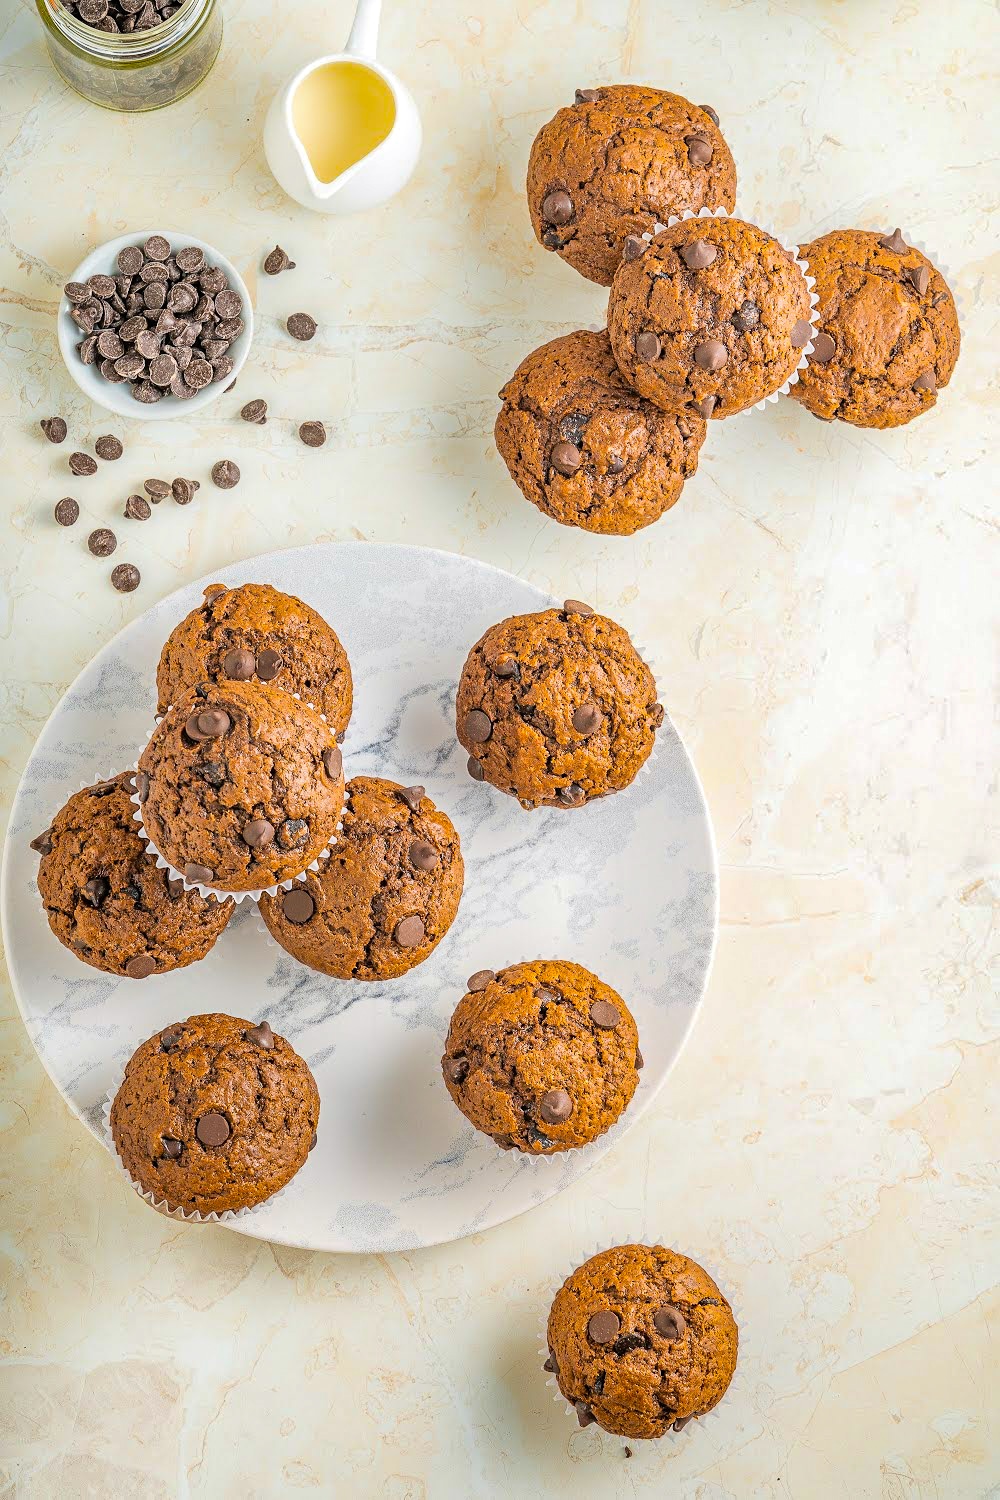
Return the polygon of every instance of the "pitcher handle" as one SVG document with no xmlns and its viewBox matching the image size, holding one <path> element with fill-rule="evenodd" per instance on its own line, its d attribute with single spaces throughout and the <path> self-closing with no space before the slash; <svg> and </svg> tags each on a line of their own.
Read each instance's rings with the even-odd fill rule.
<svg viewBox="0 0 1000 1500">
<path fill-rule="evenodd" d="M 345 51 L 371 61 L 375 61 L 382 0 L 358 0 L 356 11 Z"/>
</svg>

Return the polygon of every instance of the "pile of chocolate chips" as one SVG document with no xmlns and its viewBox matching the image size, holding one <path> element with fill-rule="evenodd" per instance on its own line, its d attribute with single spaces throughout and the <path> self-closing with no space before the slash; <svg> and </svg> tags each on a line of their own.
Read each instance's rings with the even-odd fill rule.
<svg viewBox="0 0 1000 1500">
<path fill-rule="evenodd" d="M 85 335 L 77 349 L 84 364 L 96 364 L 102 376 L 112 383 L 131 383 L 134 400 L 153 404 L 168 394 L 182 401 L 212 383 L 229 378 L 235 365 L 227 350 L 244 331 L 242 296 L 231 288 L 223 270 L 208 265 L 201 249 L 189 245 L 172 254 L 170 243 L 161 235 L 152 235 L 143 246 L 127 246 L 117 255 L 117 274 L 95 274 L 86 282 L 69 282 L 63 290 L 71 306 L 70 316 Z"/>
<path fill-rule="evenodd" d="M 112 33 L 128 33 L 153 29 L 169 19 L 180 7 L 181 0 L 130 0 L 62 0 L 63 7 L 82 22 L 96 29 Z"/>
</svg>

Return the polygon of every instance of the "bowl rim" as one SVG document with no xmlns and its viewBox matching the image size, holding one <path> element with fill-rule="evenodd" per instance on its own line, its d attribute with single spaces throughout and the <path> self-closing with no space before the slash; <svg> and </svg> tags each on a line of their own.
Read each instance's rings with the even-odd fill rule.
<svg viewBox="0 0 1000 1500">
<path fill-rule="evenodd" d="M 57 315 L 57 335 L 60 352 L 68 373 L 80 390 L 98 406 L 123 418 L 137 420 L 168 420 L 180 415 L 191 416 L 203 410 L 216 400 L 239 375 L 248 355 L 254 331 L 254 310 L 248 287 L 232 261 L 209 242 L 195 235 L 163 228 L 134 230 L 106 241 L 89 252 L 62 284 Z M 205 253 L 206 258 L 225 272 L 231 288 L 239 293 L 244 303 L 244 331 L 229 349 L 235 363 L 229 379 L 212 383 L 184 402 L 169 397 L 152 404 L 137 403 L 131 395 L 131 383 L 113 384 L 82 363 L 76 351 L 80 331 L 69 316 L 71 306 L 62 289 L 69 281 L 85 281 L 96 273 L 117 274 L 106 267 L 113 264 L 118 252 L 129 245 L 140 245 L 152 235 L 162 235 L 174 247 L 196 246 Z"/>
</svg>

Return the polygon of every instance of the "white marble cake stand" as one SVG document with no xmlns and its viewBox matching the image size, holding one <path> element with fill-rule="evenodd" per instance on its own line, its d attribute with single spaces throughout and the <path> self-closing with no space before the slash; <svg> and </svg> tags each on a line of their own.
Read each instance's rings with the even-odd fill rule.
<svg viewBox="0 0 1000 1500">
<path fill-rule="evenodd" d="M 109 1081 L 142 1039 L 173 1020 L 211 1009 L 271 1022 L 310 1061 L 323 1099 L 318 1146 L 285 1193 L 232 1226 L 239 1233 L 299 1247 L 350 1252 L 389 1251 L 449 1241 L 507 1220 L 557 1193 L 595 1162 L 654 1098 L 686 1037 L 705 986 L 717 927 L 717 876 L 711 828 L 698 778 L 668 718 L 659 733 L 657 759 L 628 791 L 578 812 L 523 812 L 516 802 L 470 780 L 452 725 L 455 687 L 467 649 L 493 621 L 552 603 L 531 585 L 469 558 L 401 546 L 331 544 L 275 553 L 224 569 L 157 604 L 100 651 L 64 696 L 37 740 L 12 807 L 3 871 L 3 926 L 11 977 L 26 1027 L 46 1069 L 75 1114 L 96 1134 Z M 151 723 L 155 666 L 164 637 L 213 580 L 234 584 L 263 580 L 306 599 L 331 622 L 351 655 L 356 705 L 344 749 L 347 770 L 422 784 L 459 828 L 467 869 L 465 895 L 454 928 L 426 963 L 393 984 L 342 983 L 314 973 L 270 945 L 254 906 L 245 902 L 207 960 L 177 973 L 136 982 L 109 977 L 80 963 L 51 936 L 38 900 L 30 841 L 77 788 L 133 764 Z M 471 972 L 534 957 L 570 957 L 593 969 L 626 998 L 637 1018 L 646 1069 L 626 1120 L 590 1149 L 542 1161 L 502 1152 L 467 1126 L 443 1087 L 438 1064 L 450 1014 Z M 669 707 L 669 679 L 659 685 Z"/>
</svg>

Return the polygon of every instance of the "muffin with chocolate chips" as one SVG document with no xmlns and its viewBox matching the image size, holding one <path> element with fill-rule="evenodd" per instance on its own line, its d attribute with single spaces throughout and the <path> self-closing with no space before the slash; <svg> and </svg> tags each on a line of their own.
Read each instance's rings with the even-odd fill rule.
<svg viewBox="0 0 1000 1500">
<path fill-rule="evenodd" d="M 81 960 L 104 972 L 138 980 L 179 969 L 207 956 L 233 914 L 234 903 L 207 899 L 169 879 L 139 837 L 133 815 L 131 772 L 74 793 L 48 829 L 31 843 L 41 857 L 36 880 L 51 932 Z"/>
<path fill-rule="evenodd" d="M 275 687 L 257 682 L 224 681 L 218 684 L 206 683 L 173 706 L 155 729 L 139 761 L 137 788 L 146 831 L 162 857 L 189 882 L 237 892 L 265 888 L 297 876 L 326 850 L 336 833 L 345 795 L 341 752 L 328 725 L 314 709 Z"/>
<path fill-rule="evenodd" d="M 653 233 L 655 224 L 688 210 L 723 207 L 731 211 L 735 204 L 736 168 L 714 110 L 659 89 L 627 84 L 577 89 L 575 104 L 561 109 L 537 134 L 530 153 L 527 175 L 527 199 L 536 239 L 589 279 L 608 287 L 624 254 L 629 255 L 644 232 Z"/>
<path fill-rule="evenodd" d="M 572 809 L 629 786 L 650 755 L 664 712 L 657 700 L 655 679 L 622 627 L 578 600 L 567 600 L 563 607 L 507 619 L 490 628 L 468 655 L 459 684 L 456 710 L 458 739 L 469 753 L 469 775 L 519 799 L 525 810 L 544 806 Z"/>
<path fill-rule="evenodd" d="M 457 830 L 419 786 L 406 787 L 375 777 L 358 777 L 349 782 L 341 832 L 331 856 L 289 890 L 262 897 L 259 908 L 270 933 L 287 952 L 312 968 L 341 980 L 387 980 L 399 977 L 427 959 L 450 927 L 457 913 L 463 887 L 464 869 Z"/>
<path fill-rule="evenodd" d="M 745 410 L 778 391 L 795 372 L 812 337 L 810 285 L 789 251 L 758 226 L 731 217 L 688 218 L 660 232 L 634 259 L 623 262 L 615 276 L 609 301 L 608 328 L 613 352 L 624 378 L 645 398 L 669 412 L 721 419 Z"/>
<path fill-rule="evenodd" d="M 162 650 L 157 670 L 158 713 L 162 712 L 201 682 L 264 681 L 298 695 L 321 711 L 339 738 L 346 730 L 352 711 L 352 675 L 346 652 L 334 631 L 311 606 L 266 584 L 248 583 L 231 589 L 217 583 L 205 589 L 205 600 L 175 627 Z"/>
<path fill-rule="evenodd" d="M 844 421 L 860 427 L 884 429 L 903 425 L 936 404 L 938 391 L 948 384 L 959 354 L 960 332 L 954 297 L 939 270 L 917 249 L 907 244 L 898 228 L 891 234 L 853 230 L 831 231 L 802 248 L 819 295 L 818 333 L 806 367 L 789 393 L 819 419 Z"/>
<path fill-rule="evenodd" d="M 221 1014 L 203 1014 L 169 1026 L 143 1043 L 131 1057 L 111 1107 L 110 1124 L 114 1147 L 128 1175 L 160 1204 L 204 1215 L 255 1207 L 286 1185 L 300 1168 L 315 1142 L 321 1101 L 309 1066 L 265 1020 L 257 1023 Z"/>
<path fill-rule="evenodd" d="M 608 1130 L 624 1112 L 635 1091 L 642 1062 L 635 1022 L 620 995 L 585 968 L 569 961 L 535 961 L 516 964 L 498 972 L 482 971 L 471 977 L 450 1023 L 442 1065 L 444 1081 L 453 1100 L 468 1120 L 503 1149 L 548 1155 L 587 1145 Z"/>
<path fill-rule="evenodd" d="M 553 340 L 528 355 L 499 393 L 503 404 L 495 425 L 495 443 L 516 484 L 528 500 L 557 521 L 597 533 L 628 535 L 656 520 L 679 499 L 685 480 L 695 473 L 707 425 L 697 415 L 670 416 L 627 386 L 614 360 L 607 332 L 578 331 Z"/>
<path fill-rule="evenodd" d="M 659 1245 L 623 1244 L 593 1256 L 570 1275 L 556 1295 L 548 1317 L 546 1369 L 552 1372 L 566 1401 L 575 1408 L 581 1427 L 595 1422 L 607 1431 L 631 1439 L 657 1438 L 707 1414 L 721 1401 L 732 1379 L 738 1355 L 738 1330 L 730 1305 L 710 1275 L 691 1258 Z"/>
</svg>

